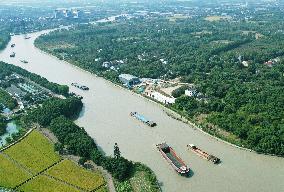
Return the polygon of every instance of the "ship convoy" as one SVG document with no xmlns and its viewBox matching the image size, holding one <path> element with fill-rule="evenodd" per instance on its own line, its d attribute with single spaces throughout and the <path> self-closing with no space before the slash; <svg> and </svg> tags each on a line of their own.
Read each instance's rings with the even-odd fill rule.
<svg viewBox="0 0 284 192">
<path fill-rule="evenodd" d="M 172 166 L 175 171 L 181 175 L 187 176 L 190 172 L 190 170 L 184 162 L 175 152 L 172 147 L 171 147 L 166 143 L 160 143 L 162 144 L 157 144 L 156 146 L 158 150 L 167 162 Z M 215 164 L 219 164 L 221 162 L 220 159 L 212 155 L 211 155 L 192 144 L 188 144 L 187 146 L 188 150 L 192 151 L 196 154 L 202 158 L 211 162 Z M 148 119 L 144 116 L 136 112 L 131 112 L 130 115 L 136 119 L 151 127 L 153 127 L 157 125 L 156 123 Z"/>
</svg>

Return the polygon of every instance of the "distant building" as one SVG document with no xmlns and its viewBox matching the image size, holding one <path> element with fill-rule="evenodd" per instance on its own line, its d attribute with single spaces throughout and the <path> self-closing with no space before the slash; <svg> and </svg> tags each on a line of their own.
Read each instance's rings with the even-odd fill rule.
<svg viewBox="0 0 284 192">
<path fill-rule="evenodd" d="M 150 95 L 147 95 L 154 99 L 162 103 L 167 104 L 171 104 L 175 103 L 175 98 L 167 96 L 164 95 L 158 92 L 151 92 Z"/>
<path fill-rule="evenodd" d="M 245 67 L 248 67 L 249 66 L 249 62 L 247 61 L 242 61 L 242 65 Z"/>
<path fill-rule="evenodd" d="M 119 75 L 120 82 L 121 81 L 125 86 L 130 87 L 134 86 L 135 85 L 140 83 L 140 79 L 138 77 L 128 74 L 123 74 Z"/>
<path fill-rule="evenodd" d="M 110 62 L 103 62 L 102 67 L 109 68 L 112 66 Z"/>
<path fill-rule="evenodd" d="M 197 94 L 197 93 L 196 89 L 192 88 L 185 90 L 185 95 L 191 97 L 198 95 Z"/>
</svg>

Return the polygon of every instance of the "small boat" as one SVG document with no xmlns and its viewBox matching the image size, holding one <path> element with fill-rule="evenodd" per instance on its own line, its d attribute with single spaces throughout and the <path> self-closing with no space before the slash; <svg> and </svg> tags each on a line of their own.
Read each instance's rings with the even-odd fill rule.
<svg viewBox="0 0 284 192">
<path fill-rule="evenodd" d="M 31 38 L 32 37 L 26 36 L 25 37 L 26 40 Z"/>
<path fill-rule="evenodd" d="M 174 169 L 176 172 L 182 175 L 187 175 L 190 171 L 190 170 L 183 161 L 180 157 L 178 157 L 173 149 L 165 143 L 161 143 L 161 144 L 156 145 L 158 149 L 162 155 Z"/>
<path fill-rule="evenodd" d="M 16 53 L 14 52 L 10 54 L 10 57 L 15 57 Z"/>
<path fill-rule="evenodd" d="M 187 145 L 188 149 L 189 149 L 196 153 L 197 155 L 205 159 L 214 163 L 215 164 L 216 164 L 220 163 L 220 159 L 212 155 L 211 155 L 195 146 L 196 145 L 190 144 Z"/>
<path fill-rule="evenodd" d="M 15 44 L 11 44 L 11 48 L 15 47 Z"/>
<path fill-rule="evenodd" d="M 151 127 L 153 127 L 157 125 L 156 123 L 147 119 L 147 118 L 140 114 L 136 112 L 131 112 L 130 115 L 135 118 L 139 120 L 147 125 Z"/>
<path fill-rule="evenodd" d="M 89 90 L 89 87 L 82 85 L 81 85 L 77 83 L 71 83 L 71 85 L 78 88 L 82 90 Z"/>
<path fill-rule="evenodd" d="M 20 60 L 21 62 L 26 64 L 27 63 L 29 62 L 25 60 Z"/>
</svg>

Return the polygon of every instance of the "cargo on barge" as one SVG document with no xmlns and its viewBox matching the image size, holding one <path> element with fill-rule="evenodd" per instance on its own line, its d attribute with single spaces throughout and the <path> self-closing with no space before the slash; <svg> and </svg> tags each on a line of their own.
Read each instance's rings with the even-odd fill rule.
<svg viewBox="0 0 284 192">
<path fill-rule="evenodd" d="M 156 123 L 147 119 L 147 118 L 140 114 L 136 112 L 131 112 L 130 115 L 135 118 L 139 120 L 147 125 L 151 127 L 153 127 L 157 125 Z"/>
<path fill-rule="evenodd" d="M 192 144 L 188 144 L 187 147 L 199 156 L 205 159 L 214 163 L 215 164 L 216 164 L 220 163 L 220 159 L 214 156 L 209 154 L 206 152 L 202 150 L 196 146 Z"/>
<path fill-rule="evenodd" d="M 187 175 L 190 171 L 190 170 L 180 157 L 177 156 L 175 152 L 170 146 L 165 143 L 161 143 L 161 144 L 156 145 L 158 149 L 162 155 L 174 169 L 176 172 L 182 175 Z"/>
</svg>

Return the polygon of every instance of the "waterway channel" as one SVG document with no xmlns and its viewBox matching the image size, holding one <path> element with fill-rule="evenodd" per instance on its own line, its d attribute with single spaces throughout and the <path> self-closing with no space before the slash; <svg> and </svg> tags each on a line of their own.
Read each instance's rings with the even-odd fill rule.
<svg viewBox="0 0 284 192">
<path fill-rule="evenodd" d="M 75 122 L 79 125 L 84 127 L 106 154 L 111 155 L 113 151 L 113 146 L 116 141 L 118 143 L 123 156 L 131 160 L 141 162 L 148 166 L 154 171 L 162 185 L 163 191 L 170 192 L 276 192 L 284 191 L 284 158 L 262 155 L 239 149 L 224 143 L 204 134 L 188 125 L 173 119 L 168 116 L 159 105 L 152 102 L 127 90 L 114 85 L 104 79 L 84 71 L 54 57 L 44 53 L 34 47 L 34 40 L 40 35 L 48 31 L 37 32 L 29 35 L 31 38 L 26 40 L 23 35 L 13 36 L 11 41 L 7 48 L 0 53 L 0 60 L 19 66 L 29 71 L 40 75 L 53 82 L 69 85 L 73 82 L 77 82 L 90 87 L 90 91 L 82 91 L 70 86 L 71 91 L 83 96 L 84 108 L 79 119 Z M 188 165 L 192 171 L 192 175 L 189 179 L 177 175 L 156 149 L 155 145 L 165 141 L 175 149 L 177 153 Z M 192 143 L 209 152 L 219 157 L 222 161 L 220 165 L 215 165 L 202 159 L 186 149 L 186 144 Z M 130 116 L 130 111 L 136 111 L 148 117 L 153 121 L 157 122 L 158 126 L 153 128 L 148 127 Z M 9 58 L 10 52 L 16 52 L 16 58 Z M 19 60 L 26 60 L 30 63 L 24 64 Z M 13 43 L 17 45 L 13 48 L 9 47 Z"/>
</svg>

